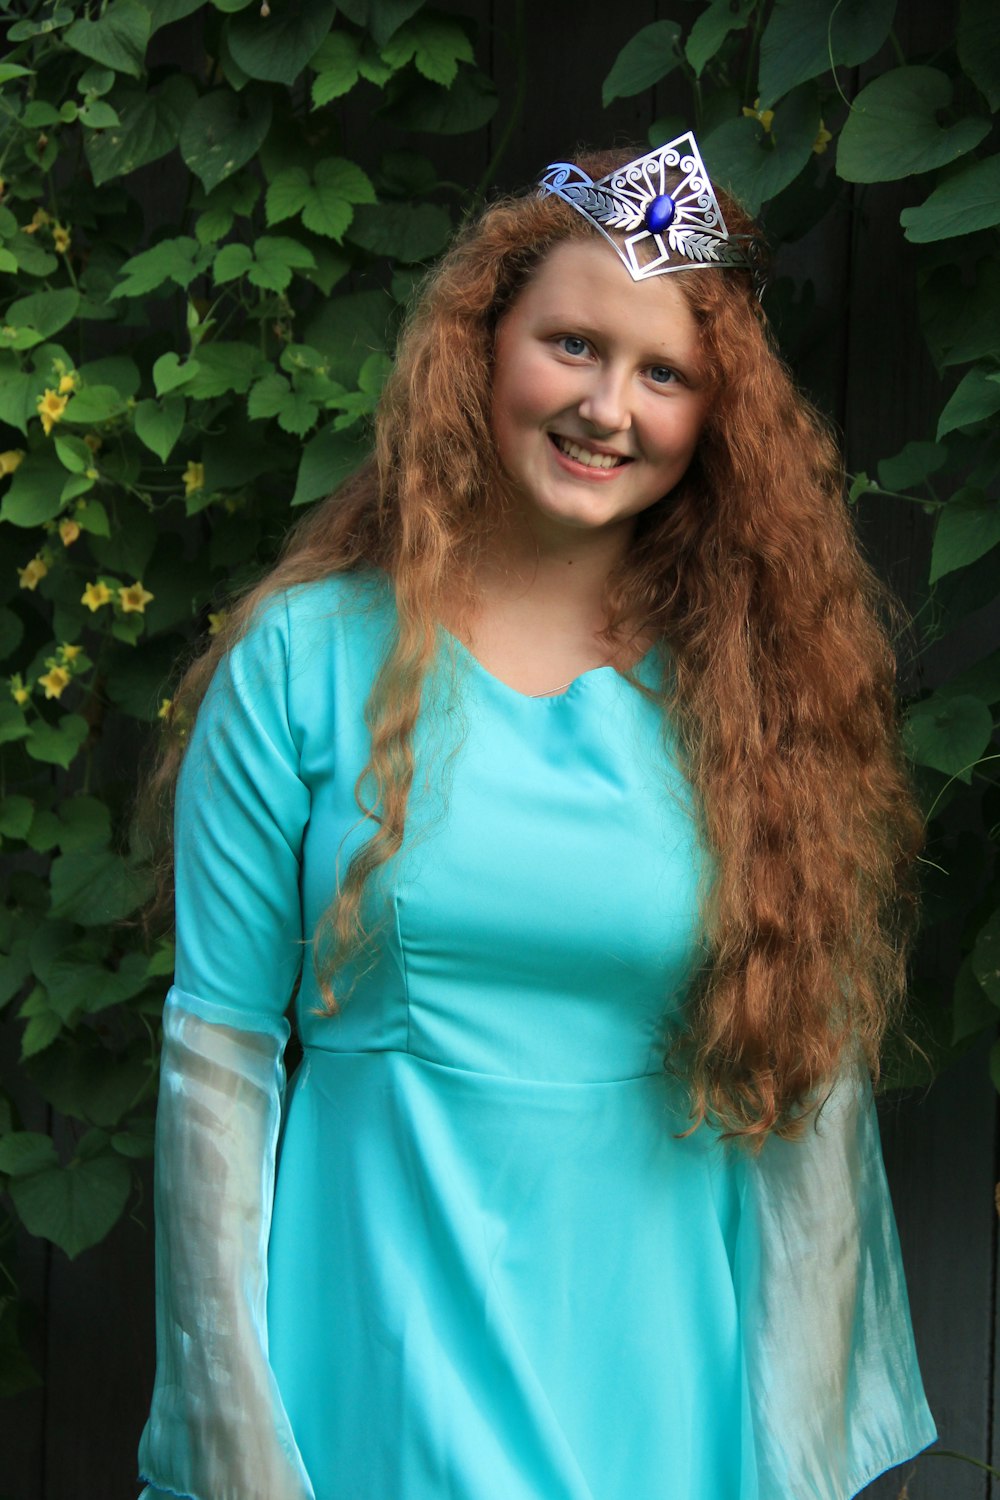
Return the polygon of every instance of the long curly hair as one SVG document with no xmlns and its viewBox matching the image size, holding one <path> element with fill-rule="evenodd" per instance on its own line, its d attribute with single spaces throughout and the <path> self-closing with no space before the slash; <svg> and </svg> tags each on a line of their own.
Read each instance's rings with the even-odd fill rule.
<svg viewBox="0 0 1000 1500">
<path fill-rule="evenodd" d="M 843 1062 L 863 1058 L 877 1081 L 881 1038 L 905 994 L 907 953 L 917 918 L 916 857 L 924 835 L 900 745 L 888 624 L 899 618 L 899 607 L 861 555 L 847 509 L 838 446 L 779 358 L 746 270 L 688 269 L 674 277 L 699 326 L 712 400 L 694 459 L 682 482 L 639 518 L 630 551 L 606 584 L 607 642 L 651 632 L 667 646 L 673 667 L 656 696 L 677 737 L 715 870 L 702 913 L 705 951 L 686 1006 L 684 1026 L 664 1061 L 687 1081 L 693 1129 L 703 1121 L 756 1149 L 771 1132 L 795 1137 Z M 372 750 L 355 793 L 373 831 L 352 859 L 312 941 L 323 1001 L 335 1013 L 337 974 L 366 944 L 360 904 L 368 877 L 401 849 L 414 770 L 413 733 L 443 611 L 475 611 L 477 564 L 495 525 L 498 464 L 491 428 L 491 375 L 496 325 L 553 245 L 596 233 L 584 218 L 556 197 L 502 197 L 462 230 L 427 280 L 408 319 L 378 411 L 374 457 L 290 531 L 275 568 L 231 606 L 226 627 L 184 673 L 141 801 L 160 827 L 159 909 L 172 895 L 170 832 L 173 793 L 189 726 L 218 663 L 271 593 L 336 573 L 375 568 L 390 578 L 399 624 L 365 709 Z M 576 156 L 594 179 L 632 159 L 619 151 Z M 755 227 L 735 201 L 719 193 L 730 233 L 753 233 Z"/>
</svg>

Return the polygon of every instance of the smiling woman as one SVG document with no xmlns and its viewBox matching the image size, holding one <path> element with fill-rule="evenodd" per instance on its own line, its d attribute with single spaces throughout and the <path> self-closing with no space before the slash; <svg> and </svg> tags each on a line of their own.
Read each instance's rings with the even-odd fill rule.
<svg viewBox="0 0 1000 1500">
<path fill-rule="evenodd" d="M 882 596 L 853 539 L 834 444 L 777 359 L 760 307 L 746 215 L 714 194 L 689 135 L 642 157 L 596 156 L 549 167 L 538 191 L 494 203 L 450 247 L 412 312 L 378 414 L 376 459 L 297 526 L 276 569 L 241 600 L 177 692 L 151 799 L 176 788 L 177 969 L 167 1003 L 157 1146 L 158 1376 L 140 1458 L 150 1495 L 219 1500 L 843 1500 L 934 1438 L 920 1383 L 870 1091 L 886 1016 L 902 991 L 920 828 L 895 733 L 892 654 L 876 613 Z M 281 1061 L 291 996 L 305 1058 L 285 1099 Z"/>
</svg>

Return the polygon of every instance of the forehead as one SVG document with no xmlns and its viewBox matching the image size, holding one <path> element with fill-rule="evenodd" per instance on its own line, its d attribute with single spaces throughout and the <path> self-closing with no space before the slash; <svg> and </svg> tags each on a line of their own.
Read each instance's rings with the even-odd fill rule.
<svg viewBox="0 0 1000 1500">
<path fill-rule="evenodd" d="M 518 320 L 568 322 L 586 320 L 587 326 L 597 325 L 612 331 L 655 339 L 683 340 L 694 351 L 700 346 L 699 325 L 676 281 L 684 272 L 650 277 L 636 283 L 611 246 L 596 237 L 562 241 L 545 256 L 509 310 Z"/>
</svg>

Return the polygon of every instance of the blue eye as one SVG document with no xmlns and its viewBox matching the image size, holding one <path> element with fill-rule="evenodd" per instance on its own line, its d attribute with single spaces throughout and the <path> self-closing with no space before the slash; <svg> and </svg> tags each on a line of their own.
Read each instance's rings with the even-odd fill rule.
<svg viewBox="0 0 1000 1500">
<path fill-rule="evenodd" d="M 573 356 L 581 356 L 587 353 L 588 346 L 585 340 L 579 336 L 567 335 L 560 337 L 559 342 L 565 352 Z"/>
<path fill-rule="evenodd" d="M 650 376 L 654 383 L 667 384 L 677 379 L 676 373 L 671 368 L 666 366 L 657 365 L 650 368 Z"/>
</svg>

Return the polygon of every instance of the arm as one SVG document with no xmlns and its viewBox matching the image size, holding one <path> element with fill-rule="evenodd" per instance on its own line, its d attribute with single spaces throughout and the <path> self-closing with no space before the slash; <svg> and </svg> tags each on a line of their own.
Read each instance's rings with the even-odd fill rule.
<svg viewBox="0 0 1000 1500">
<path fill-rule="evenodd" d="M 287 713 L 288 629 L 284 601 L 272 599 L 217 670 L 196 721 L 179 780 L 176 820 L 177 953 L 175 982 L 166 1001 L 156 1148 L 157 1373 L 151 1412 L 140 1446 L 140 1467 L 152 1500 L 161 1492 L 202 1500 L 312 1500 L 313 1495 L 268 1362 L 266 1318 L 267 1252 L 288 1023 L 283 1017 L 302 957 L 298 862 L 310 806 Z"/>
</svg>

